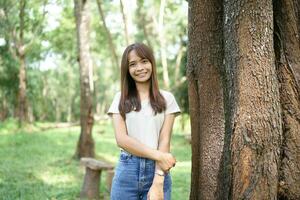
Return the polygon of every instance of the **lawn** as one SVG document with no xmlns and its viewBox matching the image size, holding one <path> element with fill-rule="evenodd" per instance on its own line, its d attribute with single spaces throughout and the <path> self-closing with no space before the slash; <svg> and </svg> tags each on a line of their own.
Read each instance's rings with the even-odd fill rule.
<svg viewBox="0 0 300 200">
<path fill-rule="evenodd" d="M 78 127 L 51 129 L 42 131 L 39 127 L 52 124 L 38 123 L 33 124 L 22 129 L 17 129 L 15 121 L 10 120 L 0 124 L 0 200 L 67 200 L 78 199 L 83 180 L 84 172 L 84 168 L 80 165 L 78 161 L 71 158 L 74 154 L 77 141 L 79 136 L 80 128 Z M 176 166 L 172 171 L 173 186 L 172 199 L 177 200 L 183 200 L 188 199 L 189 195 L 191 162 L 191 151 L 190 146 L 186 141 L 183 134 L 179 130 L 178 125 L 176 125 L 173 132 L 171 150 L 178 160 Z M 102 158 L 112 163 L 116 164 L 118 158 L 119 150 L 115 143 L 111 122 L 103 120 L 95 125 L 93 131 L 93 137 L 95 141 L 95 149 L 97 158 Z M 105 183 L 105 173 L 103 173 L 100 191 L 103 199 L 109 199 L 109 195 Z"/>
</svg>

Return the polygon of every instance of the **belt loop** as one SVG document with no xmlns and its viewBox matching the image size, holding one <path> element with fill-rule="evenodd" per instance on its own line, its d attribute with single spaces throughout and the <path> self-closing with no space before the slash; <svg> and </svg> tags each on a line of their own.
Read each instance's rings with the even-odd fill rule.
<svg viewBox="0 0 300 200">
<path fill-rule="evenodd" d="M 121 153 L 122 152 L 126 154 L 131 158 L 133 155 L 132 154 L 128 152 L 123 149 L 121 149 Z"/>
</svg>

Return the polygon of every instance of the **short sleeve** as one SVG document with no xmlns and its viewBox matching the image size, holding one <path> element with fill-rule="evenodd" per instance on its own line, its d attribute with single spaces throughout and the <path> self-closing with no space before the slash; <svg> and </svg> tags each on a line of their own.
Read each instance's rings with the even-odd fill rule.
<svg viewBox="0 0 300 200">
<path fill-rule="evenodd" d="M 119 105 L 121 94 L 119 91 L 114 97 L 114 98 L 111 105 L 110 106 L 107 112 L 108 115 L 111 116 L 113 115 L 111 114 L 115 114 L 119 113 Z"/>
<path fill-rule="evenodd" d="M 179 107 L 173 94 L 172 93 L 168 93 L 168 95 L 166 95 L 167 106 L 166 109 L 165 114 L 175 114 L 175 116 L 178 116 L 181 112 L 180 108 Z"/>
</svg>

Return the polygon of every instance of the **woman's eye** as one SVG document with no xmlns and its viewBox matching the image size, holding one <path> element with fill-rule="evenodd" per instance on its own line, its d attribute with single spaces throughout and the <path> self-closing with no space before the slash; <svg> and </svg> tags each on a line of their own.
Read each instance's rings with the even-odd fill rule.
<svg viewBox="0 0 300 200">
<path fill-rule="evenodd" d="M 146 60 L 141 61 L 144 63 L 148 63 L 148 60 L 144 59 Z"/>
</svg>

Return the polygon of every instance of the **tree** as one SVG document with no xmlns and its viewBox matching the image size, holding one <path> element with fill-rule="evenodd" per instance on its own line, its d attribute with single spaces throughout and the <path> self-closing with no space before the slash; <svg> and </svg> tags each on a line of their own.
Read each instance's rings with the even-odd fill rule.
<svg viewBox="0 0 300 200">
<path fill-rule="evenodd" d="M 19 40 L 20 41 L 16 42 L 17 54 L 16 54 L 18 58 L 20 63 L 19 74 L 19 85 L 17 110 L 20 123 L 24 121 L 27 121 L 28 115 L 27 103 L 26 94 L 26 79 L 25 60 L 25 56 L 24 35 L 24 24 L 25 6 L 25 2 L 26 1 L 22 0 L 20 2 L 20 9 L 19 13 L 20 21 Z"/>
<path fill-rule="evenodd" d="M 124 8 L 124 5 L 123 0 L 120 0 L 120 12 L 121 10 L 124 26 L 124 30 L 126 42 L 127 47 L 130 43 L 131 45 L 131 39 L 129 31 L 129 24 L 131 24 L 131 19 L 130 21 L 129 16 L 127 11 L 128 10 Z"/>
<path fill-rule="evenodd" d="M 114 68 L 116 71 L 117 73 L 119 70 L 119 58 L 118 58 L 115 46 L 113 42 L 112 36 L 106 24 L 105 16 L 103 11 L 102 8 L 102 2 L 101 0 L 97 0 L 97 4 L 99 13 L 102 21 L 103 27 L 105 30 L 107 38 L 109 44 L 110 50 L 113 56 L 112 57 L 112 64 L 113 62 L 115 66 Z M 126 39 L 127 37 L 128 33 L 127 35 L 126 33 Z M 122 4 L 122 1 L 119 2 Z M 119 73 L 116 74 L 119 75 Z"/>
<path fill-rule="evenodd" d="M 80 68 L 80 89 L 81 93 L 80 98 L 80 119 L 81 131 L 79 140 L 77 145 L 76 158 L 87 157 L 94 157 L 94 142 L 92 136 L 92 130 L 94 118 L 93 117 L 93 104 L 92 100 L 93 84 L 93 69 L 92 62 L 90 54 L 89 35 L 90 15 L 89 4 L 89 0 L 74 0 L 75 8 L 74 6 L 75 12 L 77 35 L 78 60 Z"/>
<path fill-rule="evenodd" d="M 22 0 L 18 2 L 12 1 L 2 1 L 1 4 L 3 14 L 3 18 L 1 18 L 1 22 L 3 29 L 3 34 L 5 38 L 7 45 L 9 51 L 12 56 L 18 63 L 19 68 L 18 77 L 17 108 L 15 112 L 20 124 L 25 121 L 28 121 L 28 106 L 27 91 L 26 68 L 27 62 L 29 59 L 32 49 L 37 40 L 41 34 L 42 29 L 45 15 L 45 6 L 48 1 L 43 1 L 42 9 L 38 3 L 30 1 Z"/>
<path fill-rule="evenodd" d="M 300 6 L 299 1 L 283 0 L 285 1 L 275 1 L 274 6 L 274 32 L 276 67 L 277 75 L 280 85 L 279 89 L 280 93 L 280 99 L 282 111 L 282 135 L 283 139 L 281 145 L 280 153 L 279 184 L 279 188 L 278 192 L 280 198 L 291 199 L 300 199 L 300 136 L 299 132 L 300 128 L 300 86 L 299 88 L 300 75 Z"/>
<path fill-rule="evenodd" d="M 191 199 L 275 199 L 279 198 L 300 199 L 300 138 L 299 134 L 300 126 L 300 100 L 299 89 L 294 71 L 300 68 L 299 55 L 300 46 L 299 39 L 299 2 L 286 0 L 276 1 L 214 1 L 204 2 L 189 1 L 189 52 L 187 73 L 189 85 L 189 94 L 193 144 Z M 207 168 L 211 168 L 209 176 L 200 176 L 206 173 Z M 214 82 L 210 81 L 211 73 L 215 75 Z M 217 99 L 213 108 L 212 103 L 213 97 Z M 219 139 L 215 140 L 206 140 L 214 137 Z M 208 160 L 205 155 L 211 156 Z M 214 113 L 219 108 L 219 113 Z M 212 177 L 217 177 L 211 182 Z"/>
<path fill-rule="evenodd" d="M 137 1 L 137 4 L 136 17 L 135 16 L 136 21 L 137 29 L 140 30 L 136 36 L 136 40 L 138 41 L 142 41 L 146 43 L 147 45 L 151 47 L 152 46 L 149 38 L 149 34 L 147 28 L 148 21 L 147 20 L 146 15 L 146 11 L 144 7 L 143 8 L 144 2 L 144 0 L 139 0 L 141 1 Z"/>
<path fill-rule="evenodd" d="M 220 70 L 223 62 L 222 35 L 222 20 L 221 16 L 222 10 L 222 4 L 216 0 L 214 1 L 206 1 L 206 3 L 194 1 L 190 1 L 189 20 L 189 27 L 188 66 L 187 70 L 188 84 L 189 100 L 192 134 L 192 164 L 191 199 L 214 199 L 218 190 L 221 194 L 222 192 L 218 189 L 219 185 L 219 171 L 222 171 L 221 161 L 224 139 L 224 114 L 223 103 L 222 82 L 220 74 Z"/>
</svg>

